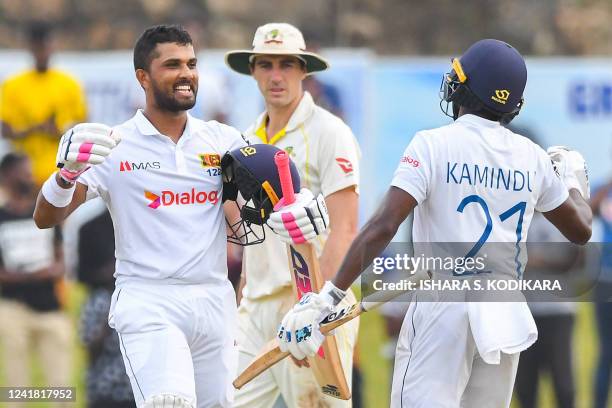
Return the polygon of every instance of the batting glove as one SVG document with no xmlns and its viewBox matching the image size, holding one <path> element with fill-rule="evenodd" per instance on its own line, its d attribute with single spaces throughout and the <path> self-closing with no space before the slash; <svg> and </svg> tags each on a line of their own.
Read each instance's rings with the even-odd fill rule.
<svg viewBox="0 0 612 408">
<path fill-rule="evenodd" d="M 120 136 L 109 127 L 103 124 L 91 123 L 83 123 L 77 125 L 70 129 L 61 137 L 56 158 L 57 167 L 60 168 L 60 176 L 66 181 L 73 184 L 79 176 L 93 165 L 102 163 L 112 150 L 120 141 Z"/>
<path fill-rule="evenodd" d="M 295 359 L 302 360 L 307 357 L 312 356 L 318 351 L 325 337 L 320 330 L 320 322 L 333 311 L 335 307 L 345 296 L 346 292 L 339 289 L 329 281 L 327 281 L 319 294 L 311 292 L 304 295 L 300 301 L 285 315 L 280 326 L 277 334 L 281 351 L 286 352 L 290 352 Z"/>
<path fill-rule="evenodd" d="M 590 196 L 590 190 L 587 165 L 584 158 L 580 153 L 565 146 L 552 146 L 547 149 L 547 152 L 550 157 L 556 172 L 568 189 L 574 188 L 578 190 L 586 201 Z"/>
<path fill-rule="evenodd" d="M 300 193 L 295 195 L 296 201 L 288 206 L 282 207 L 271 214 L 267 223 L 278 235 L 280 239 L 288 243 L 301 244 L 309 241 L 313 239 L 324 232 L 329 224 L 329 216 L 323 196 L 320 194 L 315 198 L 310 190 L 303 188 Z"/>
</svg>

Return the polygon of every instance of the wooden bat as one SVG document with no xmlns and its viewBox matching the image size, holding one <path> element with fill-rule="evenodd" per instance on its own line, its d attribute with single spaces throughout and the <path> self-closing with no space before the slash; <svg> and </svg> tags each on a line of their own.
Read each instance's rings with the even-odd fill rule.
<svg viewBox="0 0 612 408">
<path fill-rule="evenodd" d="M 331 331 L 353 319 L 365 312 L 372 310 L 381 305 L 403 294 L 407 293 L 407 291 L 376 293 L 371 295 L 359 302 L 332 312 L 321 322 L 320 329 L 321 333 L 326 335 Z M 266 346 L 261 354 L 234 380 L 233 384 L 236 389 L 239 389 L 270 367 L 287 357 L 290 353 L 281 351 L 278 345 L 278 339 L 272 339 Z M 431 273 L 424 271 L 418 271 L 409 279 L 417 283 L 431 278 Z"/>
<path fill-rule="evenodd" d="M 345 377 L 335 337 L 331 336 L 326 338 L 324 342 L 316 355 L 308 358 L 310 366 L 323 393 L 341 399 L 348 400 L 351 396 L 350 388 Z M 292 274 L 292 282 L 297 301 L 307 292 L 319 292 L 324 283 L 320 270 L 318 258 L 315 248 L 309 243 L 287 245 L 289 268 Z M 275 163 L 278 170 L 283 196 L 278 206 L 291 205 L 295 200 L 294 192 L 289 165 L 289 155 L 282 150 L 275 155 Z"/>
</svg>

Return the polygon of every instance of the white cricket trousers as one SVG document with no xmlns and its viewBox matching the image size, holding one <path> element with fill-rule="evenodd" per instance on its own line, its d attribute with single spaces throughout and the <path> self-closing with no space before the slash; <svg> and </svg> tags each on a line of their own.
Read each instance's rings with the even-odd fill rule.
<svg viewBox="0 0 612 408">
<path fill-rule="evenodd" d="M 418 296 L 411 304 L 404 319 L 396 350 L 391 399 L 391 408 L 498 408 L 509 407 L 520 354 L 502 354 L 500 364 L 488 364 L 483 361 L 478 353 L 471 331 L 468 316 L 467 303 L 418 302 Z"/>
<path fill-rule="evenodd" d="M 288 408 L 315 407 L 346 408 L 352 406 L 351 402 L 325 395 L 321 392 L 311 368 L 297 367 L 290 358 L 286 358 L 260 375 L 236 392 L 234 408 L 271 408 L 280 394 Z M 257 300 L 242 299 L 239 310 L 239 333 L 238 337 L 239 349 L 239 372 L 250 364 L 270 340 L 276 338 L 278 327 L 287 311 L 297 302 L 291 286 L 277 293 Z M 349 386 L 351 386 L 354 347 L 357 340 L 359 319 L 355 319 L 336 329 L 335 334 L 343 370 Z M 351 304 L 356 301 L 351 290 L 342 304 Z"/>
<path fill-rule="evenodd" d="M 126 282 L 115 289 L 109 315 L 109 325 L 117 330 L 124 362 L 138 407 L 142 406 L 145 400 L 158 394 L 165 393 L 181 396 L 192 401 L 195 407 L 228 407 L 232 405 L 234 391 L 231 383 L 237 371 L 236 325 L 236 305 L 234 292 L 230 283 L 187 285 L 161 283 Z"/>
</svg>

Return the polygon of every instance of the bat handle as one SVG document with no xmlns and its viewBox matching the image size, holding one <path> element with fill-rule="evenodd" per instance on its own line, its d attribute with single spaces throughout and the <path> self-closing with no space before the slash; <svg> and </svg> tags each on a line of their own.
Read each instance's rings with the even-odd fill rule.
<svg viewBox="0 0 612 408">
<path fill-rule="evenodd" d="M 280 151 L 275 154 L 274 159 L 278 172 L 283 196 L 281 200 L 276 206 L 282 206 L 291 204 L 295 201 L 295 197 L 289 164 L 290 160 L 288 154 L 284 151 Z"/>
</svg>

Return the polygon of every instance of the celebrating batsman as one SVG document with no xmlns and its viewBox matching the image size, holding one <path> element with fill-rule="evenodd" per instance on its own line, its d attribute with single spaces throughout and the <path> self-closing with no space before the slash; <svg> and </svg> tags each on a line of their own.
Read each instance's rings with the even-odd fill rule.
<svg viewBox="0 0 612 408">
<path fill-rule="evenodd" d="M 333 282 L 327 282 L 322 293 L 308 295 L 285 316 L 279 329 L 280 347 L 297 357 L 314 354 L 320 344 L 319 321 L 339 303 L 351 283 L 389 243 L 402 221 L 414 210 L 413 242 L 477 242 L 476 251 L 487 241 L 517 244 L 524 243 L 534 211 L 540 211 L 573 243 L 585 244 L 590 238 L 592 214 L 588 204 L 589 188 L 585 161 L 579 153 L 564 147 L 553 147 L 547 153 L 527 139 L 501 126 L 511 121 L 521 110 L 527 77 L 526 63 L 516 49 L 501 41 L 489 39 L 476 42 L 459 59 L 453 59 L 451 71 L 444 76 L 441 90 L 443 101 L 452 106 L 453 123 L 440 128 L 418 132 L 409 144 L 394 175 L 391 185 L 379 208 L 354 241 Z M 393 380 L 391 405 L 395 407 L 509 407 L 520 352 L 530 346 L 538 338 L 535 323 L 525 303 L 447 303 L 440 301 L 420 301 L 417 293 L 406 315 L 398 342 Z M 493 181 L 491 168 L 530 176 L 529 182 L 510 184 Z M 522 272 L 520 267 L 509 272 L 519 280 Z M 508 264 L 514 265 L 516 253 L 508 255 Z M 295 337 L 310 330 L 313 335 Z"/>
<path fill-rule="evenodd" d="M 263 225 L 271 211 L 270 197 L 262 193 L 261 184 L 267 176 L 267 195 L 282 195 L 279 181 L 265 175 L 276 173 L 272 155 L 279 149 L 258 149 L 248 146 L 237 130 L 214 121 L 206 122 L 191 117 L 186 111 L 194 106 L 198 87 L 197 61 L 190 35 L 180 27 L 163 25 L 146 29 L 134 47 L 134 64 L 136 76 L 146 95 L 146 107 L 126 122 L 112 129 L 103 124 L 79 124 L 62 136 L 57 155 L 57 165 L 61 169 L 45 182 L 39 195 L 34 217 L 38 227 L 47 228 L 58 224 L 87 199 L 98 196 L 104 200 L 112 215 L 116 242 L 116 284 L 109 315 L 109 323 L 118 333 L 125 365 L 138 407 L 150 408 L 231 407 L 234 392 L 231 382 L 236 373 L 236 303 L 233 289 L 227 278 L 226 237 L 222 198 L 226 191 L 235 201 L 239 190 L 243 199 L 261 203 L 260 219 L 252 219 L 248 222 Z M 241 177 L 227 176 L 226 171 L 237 170 Z M 240 162 L 246 145 L 249 160 Z"/>
</svg>

